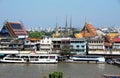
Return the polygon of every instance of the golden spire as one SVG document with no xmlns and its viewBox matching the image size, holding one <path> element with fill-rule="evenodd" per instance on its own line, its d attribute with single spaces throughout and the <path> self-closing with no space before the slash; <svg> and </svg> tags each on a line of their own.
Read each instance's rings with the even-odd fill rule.
<svg viewBox="0 0 120 78">
<path fill-rule="evenodd" d="M 68 33 L 68 26 L 67 21 L 67 17 L 66 15 L 66 19 L 65 30 L 65 35 L 69 34 Z"/>
<path fill-rule="evenodd" d="M 70 19 L 70 34 L 72 34 L 72 16 Z"/>
<path fill-rule="evenodd" d="M 56 16 L 56 35 L 58 32 L 58 20 Z"/>
</svg>

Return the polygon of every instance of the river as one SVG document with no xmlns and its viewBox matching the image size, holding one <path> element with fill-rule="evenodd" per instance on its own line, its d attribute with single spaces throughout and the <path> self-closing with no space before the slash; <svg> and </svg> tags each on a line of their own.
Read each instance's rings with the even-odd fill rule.
<svg viewBox="0 0 120 78">
<path fill-rule="evenodd" d="M 49 73 L 56 71 L 63 72 L 64 76 L 64 77 L 69 78 L 102 78 L 101 75 L 105 73 L 106 74 L 120 74 L 120 67 L 112 65 L 106 64 L 86 64 L 70 63 L 66 63 L 50 64 L 7 64 L 1 63 L 0 66 L 0 78 L 43 78 L 43 76 L 48 76 Z"/>
</svg>

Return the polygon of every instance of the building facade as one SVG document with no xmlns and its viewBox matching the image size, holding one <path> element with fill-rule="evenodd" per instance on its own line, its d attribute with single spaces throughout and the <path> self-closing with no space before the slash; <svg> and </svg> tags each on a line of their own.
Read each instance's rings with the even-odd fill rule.
<svg viewBox="0 0 120 78">
<path fill-rule="evenodd" d="M 27 51 L 39 51 L 40 39 L 34 38 L 26 38 L 24 41 L 24 50 Z"/>
<path fill-rule="evenodd" d="M 52 42 L 52 38 L 47 36 L 45 36 L 41 38 L 40 43 L 40 47 L 39 45 L 41 53 L 52 53 L 52 45 L 51 47 Z"/>
<path fill-rule="evenodd" d="M 82 39 L 72 38 L 70 40 L 70 44 L 71 54 L 84 55 L 86 55 L 86 50 L 87 46 L 86 48 L 87 43 L 86 39 L 84 39 L 80 38 Z"/>
<path fill-rule="evenodd" d="M 88 40 L 88 54 L 104 54 L 105 51 L 104 40 L 103 38 L 91 38 L 89 39 Z"/>
</svg>

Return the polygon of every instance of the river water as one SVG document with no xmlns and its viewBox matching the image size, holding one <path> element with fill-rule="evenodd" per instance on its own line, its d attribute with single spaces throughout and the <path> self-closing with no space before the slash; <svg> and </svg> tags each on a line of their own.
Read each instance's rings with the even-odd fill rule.
<svg viewBox="0 0 120 78">
<path fill-rule="evenodd" d="M 0 78 L 43 78 L 43 76 L 48 76 L 49 73 L 56 71 L 63 72 L 65 78 L 102 78 L 101 75 L 105 73 L 106 74 L 120 74 L 120 67 L 112 65 L 106 64 L 86 64 L 70 63 L 66 63 L 50 64 L 5 64 L 1 63 L 0 66 Z"/>
</svg>

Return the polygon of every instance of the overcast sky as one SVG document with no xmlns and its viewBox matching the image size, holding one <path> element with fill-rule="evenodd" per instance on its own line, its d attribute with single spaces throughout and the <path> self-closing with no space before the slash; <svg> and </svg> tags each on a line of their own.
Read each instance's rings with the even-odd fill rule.
<svg viewBox="0 0 120 78">
<path fill-rule="evenodd" d="M 61 26 L 65 26 L 66 19 L 66 15 L 68 18 L 68 26 L 70 22 L 70 18 L 72 17 L 72 26 L 75 27 L 83 27 L 85 22 L 85 17 L 86 19 L 86 21 L 92 24 L 96 27 L 102 26 L 106 26 L 111 27 L 109 26 L 119 25 L 120 27 L 120 0 L 0 0 L 0 26 L 1 28 L 6 20 L 9 21 L 15 22 L 22 21 L 25 27 L 25 28 L 38 27 L 52 27 L 54 28 L 56 24 L 56 16 L 58 20 L 58 25 Z"/>
</svg>

